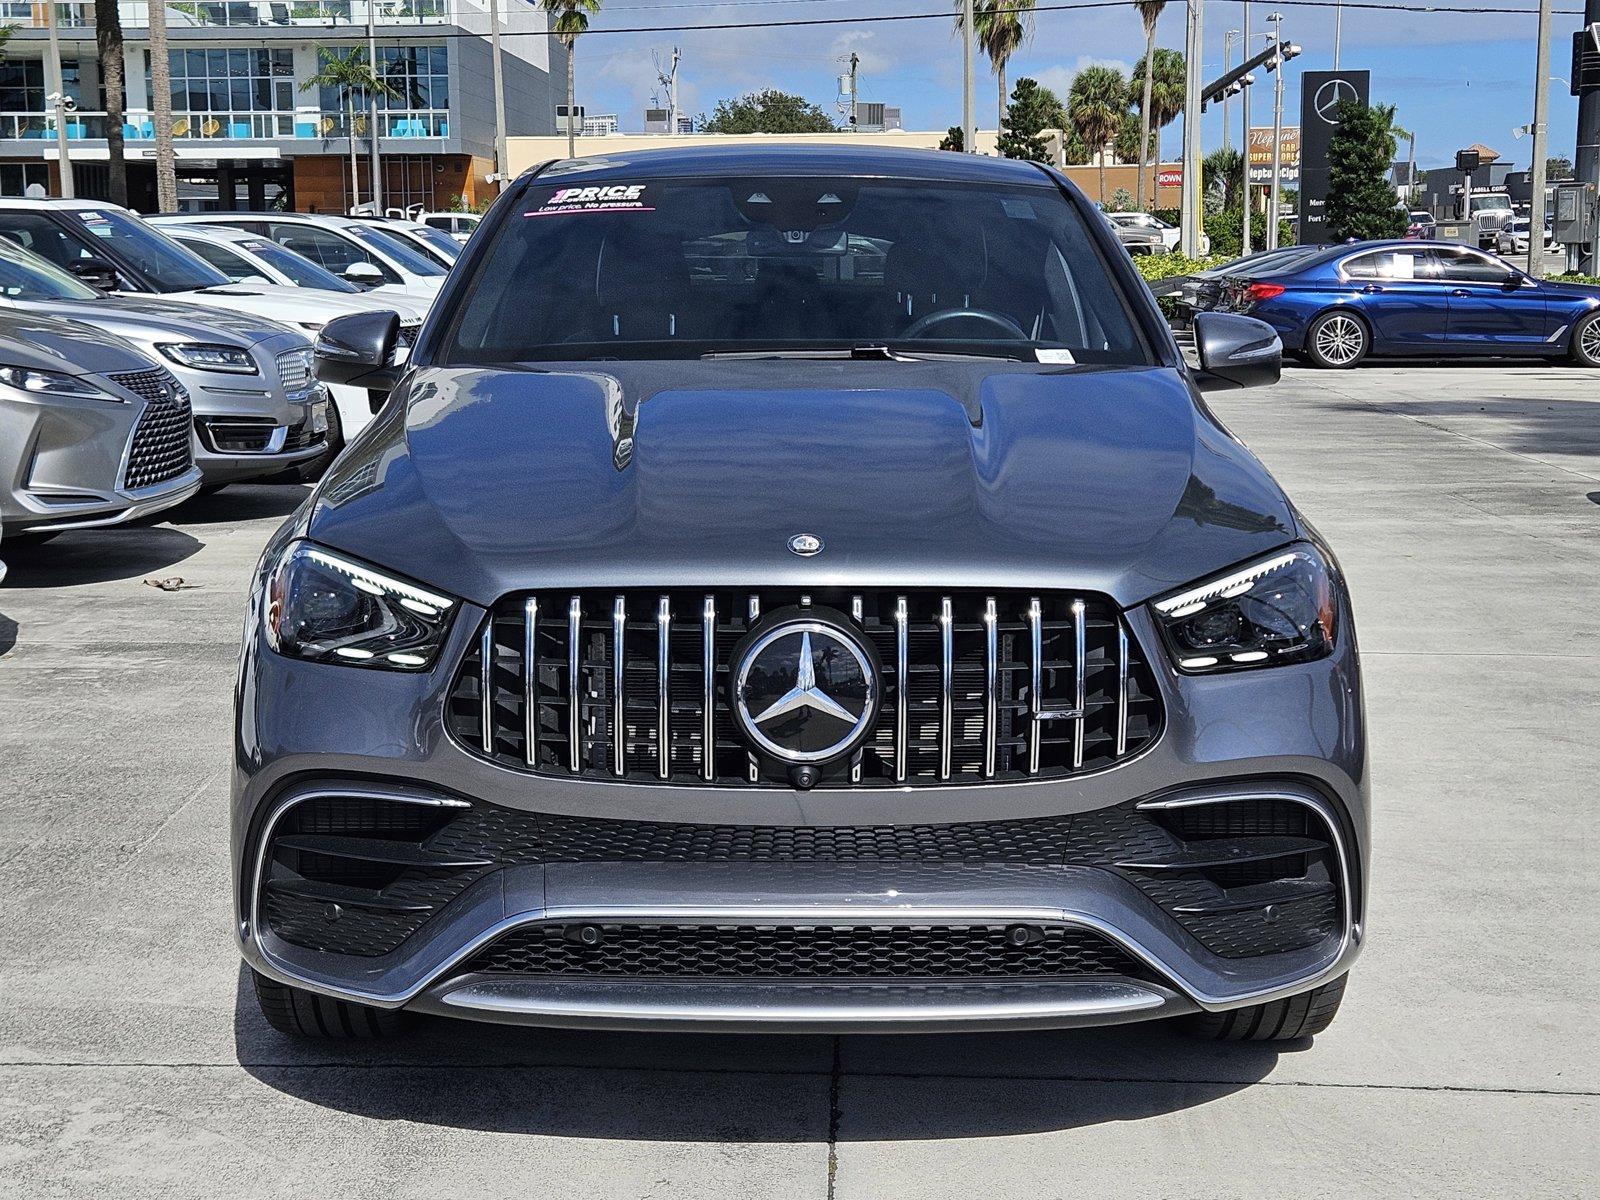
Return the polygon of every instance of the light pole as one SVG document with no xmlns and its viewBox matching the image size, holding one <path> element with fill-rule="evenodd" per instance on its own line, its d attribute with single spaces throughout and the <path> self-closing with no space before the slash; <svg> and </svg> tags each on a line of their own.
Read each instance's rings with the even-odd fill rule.
<svg viewBox="0 0 1600 1200">
<path fill-rule="evenodd" d="M 373 89 L 369 94 L 369 118 L 371 133 L 370 166 L 372 201 L 374 215 L 382 216 L 384 212 L 383 189 L 380 162 L 378 103 L 377 90 Z M 369 58 L 368 66 L 374 78 L 378 78 L 379 67 L 376 51 L 374 7 L 377 0 L 366 0 L 366 17 Z"/>
<path fill-rule="evenodd" d="M 1266 227 L 1266 249 L 1270 251 L 1278 248 L 1279 214 L 1281 199 L 1281 143 L 1284 87 L 1283 79 L 1285 63 L 1281 35 L 1282 14 L 1274 11 L 1267 19 L 1273 26 L 1272 39 L 1277 49 L 1274 74 L 1274 111 L 1272 169 Z"/>
<path fill-rule="evenodd" d="M 1246 87 L 1241 95 L 1242 121 L 1242 143 L 1245 158 L 1244 207 L 1241 242 L 1241 254 L 1247 256 L 1251 253 L 1253 205 L 1250 178 L 1250 88 Z M 1244 55 L 1248 58 L 1250 42 L 1250 0 L 1245 0 L 1243 7 L 1242 34 Z"/>
<path fill-rule="evenodd" d="M 1538 23 L 1538 43 L 1536 55 L 1536 85 L 1532 134 L 1529 224 L 1528 274 L 1536 278 L 1544 275 L 1544 228 L 1547 142 L 1550 24 L 1552 13 L 1551 0 L 1540 0 Z"/>
<path fill-rule="evenodd" d="M 74 175 L 69 153 L 69 141 L 65 118 L 76 106 L 66 93 L 61 61 L 58 28 L 57 4 L 52 2 L 46 4 L 48 29 L 52 93 L 48 99 L 53 109 L 58 147 L 58 164 L 61 198 L 75 198 Z"/>
<path fill-rule="evenodd" d="M 973 0 L 964 0 L 962 22 L 963 82 L 963 116 L 962 120 L 963 148 L 967 153 L 976 153 L 976 137 L 973 62 L 975 52 L 974 5 Z"/>
<path fill-rule="evenodd" d="M 1203 35 L 1203 0 L 1189 0 L 1187 8 L 1186 43 L 1186 88 L 1184 110 L 1182 180 L 1181 192 L 1182 222 L 1181 232 L 1183 251 L 1189 257 L 1199 257 L 1202 226 L 1200 207 L 1201 190 L 1200 185 L 1201 108 Z"/>
<path fill-rule="evenodd" d="M 1244 35 L 1238 30 L 1228 30 L 1225 35 L 1224 62 L 1225 75 L 1231 68 L 1232 49 L 1235 42 L 1241 39 Z M 1230 148 L 1229 104 L 1231 97 L 1231 92 L 1224 94 L 1222 102 L 1223 114 L 1223 136 L 1222 147 L 1225 151 Z M 1247 144 L 1245 150 L 1247 155 L 1248 149 Z"/>
<path fill-rule="evenodd" d="M 494 94 L 497 194 L 504 191 L 508 173 L 508 157 L 504 94 L 503 66 L 500 39 L 499 0 L 490 0 L 489 15 L 491 30 L 492 82 Z M 569 158 L 575 156 L 574 114 L 570 102 L 567 114 Z M 569 46 L 569 56 L 575 47 Z"/>
</svg>

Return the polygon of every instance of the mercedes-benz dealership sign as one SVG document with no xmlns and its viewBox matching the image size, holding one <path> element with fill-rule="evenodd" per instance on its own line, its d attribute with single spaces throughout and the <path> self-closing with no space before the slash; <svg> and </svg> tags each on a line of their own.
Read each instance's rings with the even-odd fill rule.
<svg viewBox="0 0 1600 1200">
<path fill-rule="evenodd" d="M 1370 71 L 1306 71 L 1301 78 L 1301 161 L 1299 195 L 1299 240 L 1304 244 L 1317 244 L 1327 241 L 1325 208 L 1329 184 L 1328 145 L 1337 124 L 1337 109 L 1342 102 L 1353 101 L 1363 106 L 1369 103 Z"/>
</svg>

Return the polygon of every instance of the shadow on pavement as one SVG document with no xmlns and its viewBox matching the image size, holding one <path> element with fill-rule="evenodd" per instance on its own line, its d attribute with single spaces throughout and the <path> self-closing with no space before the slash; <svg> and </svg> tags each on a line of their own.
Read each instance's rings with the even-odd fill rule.
<svg viewBox="0 0 1600 1200">
<path fill-rule="evenodd" d="M 204 544 L 187 533 L 166 526 L 126 526 L 92 530 L 68 531 L 40 546 L 5 545 L 5 556 L 9 569 L 4 586 L 8 589 L 51 588 L 132 579 L 163 570 L 193 556 Z"/>
<path fill-rule="evenodd" d="M 294 484 L 263 485 L 259 484 L 235 484 L 218 491 L 200 495 L 163 514 L 162 520 L 178 526 L 197 524 L 223 524 L 286 516 L 295 511 L 311 492 L 309 486 Z"/>
<path fill-rule="evenodd" d="M 654 1141 L 787 1143 L 835 1136 L 845 1141 L 936 1140 L 1051 1131 L 1144 1118 L 1203 1105 L 1248 1087 L 1271 1073 L 1285 1045 L 1208 1043 L 1188 1039 L 1160 1022 L 1092 1030 L 956 1035 L 852 1036 L 639 1034 L 544 1030 L 424 1017 L 404 1036 L 385 1042 L 312 1042 L 286 1038 L 267 1027 L 259 1015 L 246 973 L 241 970 L 235 1015 L 235 1050 L 243 1070 L 270 1088 L 303 1101 L 366 1118 L 499 1133 Z"/>
<path fill-rule="evenodd" d="M 18 622 L 0 612 L 0 655 L 4 655 L 16 645 L 19 628 Z"/>
</svg>

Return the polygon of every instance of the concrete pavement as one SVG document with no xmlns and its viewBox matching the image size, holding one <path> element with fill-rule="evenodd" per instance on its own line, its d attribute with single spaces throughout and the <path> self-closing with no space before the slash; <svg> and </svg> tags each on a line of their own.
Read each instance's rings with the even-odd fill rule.
<svg viewBox="0 0 1600 1200">
<path fill-rule="evenodd" d="M 1313 1045 L 1277 1050 L 1189 1042 L 1157 1026 L 1074 1033 L 918 1038 L 714 1038 L 543 1033 L 432 1021 L 405 1041 L 377 1047 L 295 1046 L 266 1029 L 241 985 L 228 930 L 225 808 L 231 678 L 247 573 L 266 538 L 302 489 L 240 487 L 191 504 L 151 530 L 72 535 L 12 564 L 0 605 L 0 1194 L 17 1196 L 620 1196 L 947 1197 L 1588 1196 L 1600 1191 L 1600 1058 L 1593 781 L 1600 776 L 1600 659 L 1591 634 L 1600 601 L 1600 391 L 1595 374 L 1545 366 L 1380 366 L 1337 375 L 1294 370 L 1278 388 L 1215 397 L 1216 412 L 1259 453 L 1336 548 L 1353 583 L 1366 666 L 1377 808 L 1370 940 L 1337 1023 Z M 184 590 L 163 592 L 140 581 L 181 576 Z"/>
</svg>

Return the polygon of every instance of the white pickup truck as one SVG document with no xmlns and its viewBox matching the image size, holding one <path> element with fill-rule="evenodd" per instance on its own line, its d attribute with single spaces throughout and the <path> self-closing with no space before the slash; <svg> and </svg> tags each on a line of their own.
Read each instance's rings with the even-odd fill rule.
<svg viewBox="0 0 1600 1200">
<path fill-rule="evenodd" d="M 1481 194 L 1472 196 L 1471 217 L 1480 248 L 1493 248 L 1500 232 L 1516 215 L 1509 196 L 1502 194 Z"/>
</svg>

